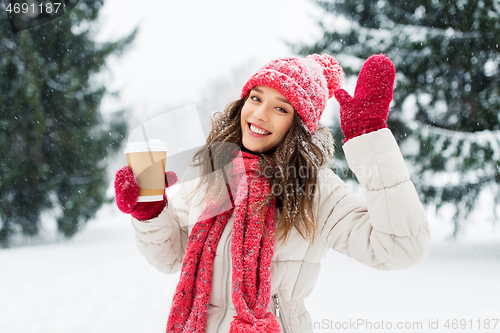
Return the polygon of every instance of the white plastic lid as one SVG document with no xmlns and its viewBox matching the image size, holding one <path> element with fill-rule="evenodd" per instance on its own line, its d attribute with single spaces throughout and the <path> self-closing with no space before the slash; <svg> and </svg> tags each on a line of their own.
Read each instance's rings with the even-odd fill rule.
<svg viewBox="0 0 500 333">
<path fill-rule="evenodd" d="M 168 151 L 164 141 L 160 141 L 159 139 L 152 139 L 146 142 L 129 142 L 124 150 L 124 154 L 131 153 L 143 152 L 154 151 Z"/>
</svg>

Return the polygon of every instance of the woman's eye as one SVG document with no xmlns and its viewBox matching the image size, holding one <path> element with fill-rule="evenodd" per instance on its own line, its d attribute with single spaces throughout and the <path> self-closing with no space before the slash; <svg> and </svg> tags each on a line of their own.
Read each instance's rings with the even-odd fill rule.
<svg viewBox="0 0 500 333">
<path fill-rule="evenodd" d="M 252 96 L 251 99 L 257 102 L 260 102 L 260 98 L 256 96 Z"/>
<path fill-rule="evenodd" d="M 287 113 L 287 112 L 284 108 L 280 107 L 277 107 L 277 108 L 280 112 Z"/>
</svg>

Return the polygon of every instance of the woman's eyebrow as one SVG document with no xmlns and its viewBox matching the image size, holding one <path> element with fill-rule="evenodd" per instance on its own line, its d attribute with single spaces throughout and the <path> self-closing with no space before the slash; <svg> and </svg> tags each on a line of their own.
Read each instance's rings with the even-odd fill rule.
<svg viewBox="0 0 500 333">
<path fill-rule="evenodd" d="M 278 97 L 277 98 L 277 99 L 285 103 L 292 105 L 286 98 Z"/>
<path fill-rule="evenodd" d="M 281 97 L 277 97 L 278 100 L 285 103 L 292 105 L 286 98 Z M 251 89 L 259 93 L 264 94 L 264 92 L 259 88 L 255 87 Z"/>
</svg>

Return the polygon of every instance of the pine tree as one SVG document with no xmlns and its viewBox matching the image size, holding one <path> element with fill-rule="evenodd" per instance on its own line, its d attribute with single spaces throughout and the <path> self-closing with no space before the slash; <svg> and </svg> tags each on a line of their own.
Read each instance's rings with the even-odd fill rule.
<svg viewBox="0 0 500 333">
<path fill-rule="evenodd" d="M 407 160 L 413 163 L 412 177 L 425 203 L 435 206 L 437 210 L 451 203 L 455 211 L 453 219 L 455 237 L 477 206 L 478 199 L 484 191 L 493 197 L 493 220 L 497 220 L 500 201 L 500 78 L 499 72 L 500 56 L 500 1 L 483 1 L 462 0 L 451 1 L 433 0 L 398 1 L 388 0 L 371 1 L 367 0 L 348 1 L 342 0 L 317 2 L 325 11 L 325 17 L 320 24 L 324 34 L 314 45 L 296 45 L 296 50 L 302 54 L 326 52 L 339 57 L 347 75 L 356 75 L 363 60 L 375 53 L 385 53 L 395 63 L 397 74 L 394 99 L 388 124 L 395 135 Z M 333 129 L 338 140 L 342 138 L 340 127 Z M 342 152 L 339 148 L 337 158 L 343 160 Z"/>
<path fill-rule="evenodd" d="M 107 156 L 116 151 L 127 130 L 126 121 L 120 112 L 104 117 L 99 108 L 101 101 L 107 92 L 106 88 L 93 80 L 93 75 L 101 71 L 109 55 L 120 54 L 132 41 L 137 31 L 115 42 L 98 43 L 94 41 L 93 24 L 104 1 L 81 0 L 70 12 L 48 23 L 16 33 L 12 32 L 5 10 L 0 13 L 0 223 L 0 244 L 8 246 L 10 237 L 17 233 L 34 236 L 40 230 L 40 217 L 42 212 L 51 211 L 56 215 L 58 231 L 67 237 L 73 236 L 85 222 L 93 216 L 103 203 L 111 200 L 104 195 L 109 183 L 106 175 Z"/>
</svg>

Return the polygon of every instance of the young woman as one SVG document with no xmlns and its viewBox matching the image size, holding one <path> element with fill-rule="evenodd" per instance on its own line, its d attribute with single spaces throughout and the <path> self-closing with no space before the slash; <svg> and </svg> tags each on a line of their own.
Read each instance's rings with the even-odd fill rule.
<svg viewBox="0 0 500 333">
<path fill-rule="evenodd" d="M 366 61 L 359 75 L 354 98 L 340 88 L 341 68 L 332 56 L 315 54 L 304 58 L 285 58 L 270 62 L 249 79 L 243 88 L 241 98 L 213 117 L 212 130 L 207 139 L 207 148 L 195 153 L 193 166 L 202 177 L 181 183 L 179 191 L 169 199 L 165 194 L 163 202 L 137 203 L 138 187 L 132 171 L 126 166 L 117 172 L 115 186 L 118 208 L 131 215 L 139 249 L 149 262 L 162 272 L 172 273 L 182 270 L 167 323 L 167 332 L 309 332 L 311 318 L 304 305 L 304 300 L 312 291 L 319 273 L 320 261 L 331 248 L 377 269 L 402 269 L 416 265 L 428 255 L 430 232 L 423 209 L 396 142 L 386 124 L 396 71 L 391 61 L 383 55 L 374 55 Z M 333 141 L 330 131 L 319 122 L 327 100 L 334 95 L 340 104 L 341 127 L 345 137 L 343 148 L 349 165 L 366 191 L 365 197 L 359 196 L 347 187 L 331 169 Z M 177 180 L 175 174 L 167 172 L 167 187 Z"/>
</svg>

